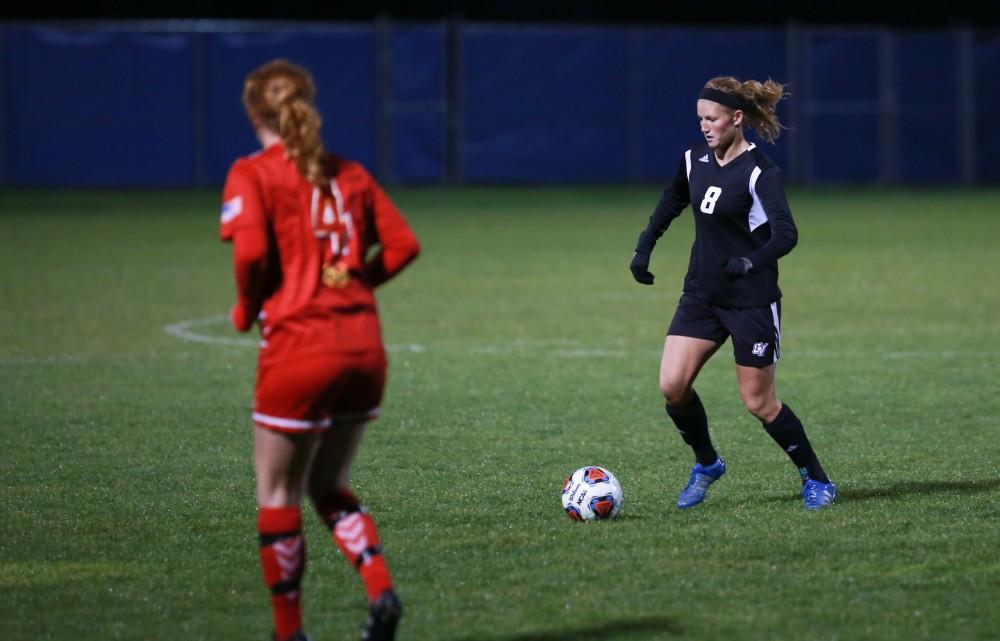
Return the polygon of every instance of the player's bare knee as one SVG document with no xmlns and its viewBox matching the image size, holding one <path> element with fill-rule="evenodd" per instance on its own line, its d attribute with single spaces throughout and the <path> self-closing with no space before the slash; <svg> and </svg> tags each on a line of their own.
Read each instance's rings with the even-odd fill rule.
<svg viewBox="0 0 1000 641">
<path fill-rule="evenodd" d="M 776 400 L 763 396 L 744 396 L 743 401 L 746 408 L 753 416 L 765 423 L 772 422 L 780 410 L 780 405 Z"/>
<path fill-rule="evenodd" d="M 668 405 L 675 407 L 683 406 L 690 400 L 691 390 L 691 386 L 682 381 L 666 379 L 660 379 L 660 389 Z"/>
<path fill-rule="evenodd" d="M 257 489 L 257 501 L 259 506 L 264 507 L 279 507 L 297 504 L 300 498 L 300 493 L 295 492 L 293 487 L 284 479 L 274 479 L 263 482 L 258 482 Z"/>
</svg>

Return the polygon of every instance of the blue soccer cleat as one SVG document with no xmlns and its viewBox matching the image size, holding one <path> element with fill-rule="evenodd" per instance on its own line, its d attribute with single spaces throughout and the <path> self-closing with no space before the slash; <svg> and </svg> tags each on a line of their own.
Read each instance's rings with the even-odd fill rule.
<svg viewBox="0 0 1000 641">
<path fill-rule="evenodd" d="M 693 467 L 688 483 L 678 496 L 677 505 L 680 509 L 686 509 L 697 505 L 705 500 L 709 486 L 720 478 L 726 471 L 725 461 L 718 457 L 713 464 L 706 467 L 697 462 Z"/>
<path fill-rule="evenodd" d="M 814 510 L 818 510 L 829 506 L 834 502 L 837 492 L 836 486 L 832 482 L 826 483 L 810 479 L 805 482 L 802 491 L 803 500 L 805 509 Z"/>
</svg>

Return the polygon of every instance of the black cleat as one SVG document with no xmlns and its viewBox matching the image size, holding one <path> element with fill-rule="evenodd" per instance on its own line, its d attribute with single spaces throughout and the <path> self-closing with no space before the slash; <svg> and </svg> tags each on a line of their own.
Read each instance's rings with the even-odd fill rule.
<svg viewBox="0 0 1000 641">
<path fill-rule="evenodd" d="M 397 625 L 402 615 L 402 605 L 398 597 L 392 589 L 387 589 L 370 605 L 369 614 L 360 641 L 393 641 Z"/>
</svg>

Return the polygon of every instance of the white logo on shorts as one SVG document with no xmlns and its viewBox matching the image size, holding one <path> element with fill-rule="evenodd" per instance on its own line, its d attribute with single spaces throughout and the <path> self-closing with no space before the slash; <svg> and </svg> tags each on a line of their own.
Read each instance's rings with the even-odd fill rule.
<svg viewBox="0 0 1000 641">
<path fill-rule="evenodd" d="M 756 356 L 764 356 L 769 343 L 763 342 L 758 342 L 753 345 L 752 350 L 752 354 Z"/>
</svg>

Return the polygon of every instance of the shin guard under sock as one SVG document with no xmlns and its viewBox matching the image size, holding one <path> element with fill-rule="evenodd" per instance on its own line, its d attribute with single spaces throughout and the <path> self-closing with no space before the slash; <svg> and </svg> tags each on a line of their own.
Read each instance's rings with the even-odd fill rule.
<svg viewBox="0 0 1000 641">
<path fill-rule="evenodd" d="M 713 465 L 719 457 L 711 441 L 708 429 L 707 415 L 696 391 L 692 390 L 690 403 L 680 407 L 666 405 L 666 412 L 673 422 L 682 438 L 693 450 L 698 463 L 704 466 Z"/>
<path fill-rule="evenodd" d="M 316 505 L 317 511 L 330 530 L 335 544 L 347 560 L 356 568 L 364 585 L 369 602 L 373 602 L 387 589 L 392 588 L 392 582 L 382 551 L 376 526 L 366 509 L 353 494 L 345 490 L 339 490 L 331 493 Z"/>
<path fill-rule="evenodd" d="M 774 421 L 763 425 L 767 432 L 786 453 L 798 469 L 804 481 L 810 479 L 829 484 L 829 479 L 818 460 L 805 433 L 803 425 L 788 405 L 783 404 L 781 409 Z"/>
<path fill-rule="evenodd" d="M 285 641 L 301 628 L 300 584 L 305 566 L 305 545 L 301 530 L 301 512 L 299 507 L 286 507 L 272 508 L 260 507 L 257 526 L 260 542 L 260 560 L 266 585 L 270 589 L 276 641 Z"/>
</svg>

